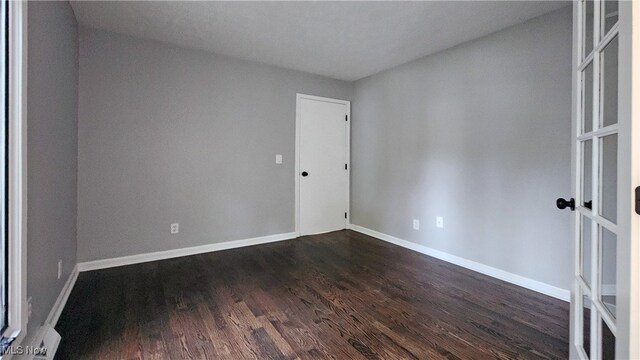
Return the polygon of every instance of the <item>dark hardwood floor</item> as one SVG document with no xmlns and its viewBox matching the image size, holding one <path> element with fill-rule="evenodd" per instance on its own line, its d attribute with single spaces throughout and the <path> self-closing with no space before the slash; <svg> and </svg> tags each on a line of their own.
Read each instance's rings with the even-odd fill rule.
<svg viewBox="0 0 640 360">
<path fill-rule="evenodd" d="M 56 359 L 294 359 L 330 358 L 339 359 L 477 359 L 568 358 L 568 304 L 558 300 L 350 231 L 341 231 L 282 242 L 96 271 L 81 273 L 57 326 L 62 338 Z"/>
</svg>

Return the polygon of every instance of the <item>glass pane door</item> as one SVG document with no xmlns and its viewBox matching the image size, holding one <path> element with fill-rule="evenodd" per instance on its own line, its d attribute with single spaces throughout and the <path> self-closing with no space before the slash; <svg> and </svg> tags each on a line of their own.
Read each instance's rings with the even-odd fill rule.
<svg viewBox="0 0 640 360">
<path fill-rule="evenodd" d="M 577 199 L 576 204 L 578 263 L 576 267 L 574 280 L 578 304 L 574 307 L 575 331 L 574 342 L 580 357 L 587 359 L 600 359 L 615 358 L 617 280 L 618 192 L 618 21 L 618 1 L 598 1 L 584 0 L 579 3 L 580 35 L 579 67 L 577 76 L 579 100 L 576 142 Z"/>
</svg>

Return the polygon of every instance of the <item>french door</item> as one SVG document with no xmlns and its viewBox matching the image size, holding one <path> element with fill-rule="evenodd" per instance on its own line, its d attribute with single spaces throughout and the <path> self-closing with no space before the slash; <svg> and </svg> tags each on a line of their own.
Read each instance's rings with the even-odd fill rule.
<svg viewBox="0 0 640 360">
<path fill-rule="evenodd" d="M 639 265 L 637 219 L 633 205 L 633 185 L 634 177 L 639 167 L 633 163 L 633 107 L 632 96 L 632 44 L 634 40 L 633 13 L 639 5 L 627 1 L 583 0 L 574 3 L 574 60 L 573 165 L 573 186 L 575 199 L 574 240 L 575 261 L 571 305 L 571 358 L 590 359 L 629 359 L 639 357 L 638 346 L 638 285 L 637 269 Z"/>
</svg>

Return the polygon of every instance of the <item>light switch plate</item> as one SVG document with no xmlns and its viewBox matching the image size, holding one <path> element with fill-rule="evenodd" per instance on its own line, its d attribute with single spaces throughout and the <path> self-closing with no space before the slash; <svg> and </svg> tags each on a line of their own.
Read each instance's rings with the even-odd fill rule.
<svg viewBox="0 0 640 360">
<path fill-rule="evenodd" d="M 276 154 L 276 164 L 282 164 L 282 155 L 280 154 Z"/>
</svg>

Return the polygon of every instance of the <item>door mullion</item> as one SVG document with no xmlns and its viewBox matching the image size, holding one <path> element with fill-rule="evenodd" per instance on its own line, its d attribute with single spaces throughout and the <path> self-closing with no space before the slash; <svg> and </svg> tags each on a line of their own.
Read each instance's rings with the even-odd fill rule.
<svg viewBox="0 0 640 360">
<path fill-rule="evenodd" d="M 585 22 L 586 7 L 585 0 L 580 0 L 574 7 L 574 81 L 573 95 L 575 103 L 573 120 L 574 140 L 573 145 L 574 163 L 573 190 L 578 206 L 584 203 L 583 159 L 587 156 L 592 156 L 584 153 L 583 144 L 584 139 L 579 138 L 584 132 L 584 124 L 585 114 L 588 110 L 584 108 L 585 100 L 585 82 L 584 71 L 592 59 L 592 55 L 585 54 Z M 584 338 L 584 315 L 585 307 L 590 305 L 585 303 L 586 284 L 581 279 L 582 263 L 584 259 L 582 255 L 584 218 L 579 211 L 574 211 L 574 266 L 573 293 L 571 306 L 572 310 L 571 329 L 570 333 L 573 337 L 572 351 L 574 348 L 580 359 L 586 359 L 586 354 L 583 348 Z"/>
<path fill-rule="evenodd" d="M 599 223 L 596 221 L 592 221 L 591 242 L 591 317 L 591 344 L 590 354 L 592 359 L 599 359 L 601 351 L 601 333 L 599 324 L 600 320 L 599 312 L 595 304 L 601 295 L 601 285 L 599 280 L 600 258 L 600 234 Z M 594 10 L 593 29 L 593 74 L 592 103 L 593 107 L 592 120 L 592 128 L 595 133 L 601 126 L 601 120 L 600 111 L 601 107 L 600 84 L 601 80 L 600 57 L 596 49 L 600 36 L 600 28 L 601 4 L 600 0 L 595 0 L 593 6 Z M 601 207 L 600 200 L 601 177 L 600 170 L 601 164 L 600 149 L 601 145 L 598 136 L 593 136 L 592 141 L 592 213 L 594 215 L 599 215 Z"/>
<path fill-rule="evenodd" d="M 590 341 L 591 347 L 590 352 L 592 360 L 594 358 L 594 354 L 598 354 L 600 338 L 597 332 L 597 323 L 598 313 L 597 308 L 595 305 L 596 300 L 600 295 L 600 285 L 598 282 L 598 265 L 599 261 L 598 256 L 598 240 L 599 236 L 598 235 L 599 231 L 597 222 L 593 221 L 591 223 L 591 270 L 590 278 L 591 276 L 590 299 L 591 303 L 589 303 L 591 324 Z"/>
</svg>

